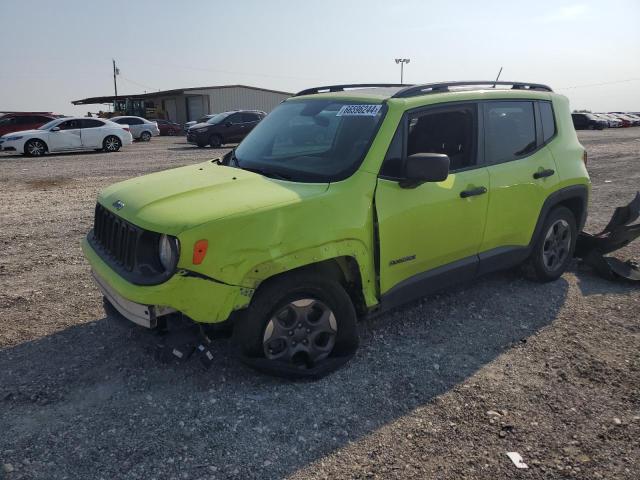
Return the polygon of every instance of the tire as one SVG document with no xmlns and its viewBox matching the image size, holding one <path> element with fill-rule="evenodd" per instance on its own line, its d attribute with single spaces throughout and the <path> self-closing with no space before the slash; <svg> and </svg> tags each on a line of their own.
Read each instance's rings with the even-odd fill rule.
<svg viewBox="0 0 640 480">
<path fill-rule="evenodd" d="M 111 135 L 106 137 L 103 141 L 103 151 L 108 152 L 118 152 L 122 145 L 120 140 L 116 135 Z"/>
<path fill-rule="evenodd" d="M 567 269 L 573 257 L 577 236 L 576 220 L 573 214 L 568 208 L 560 206 L 552 210 L 547 217 L 529 258 L 523 266 L 525 275 L 532 280 L 540 282 L 549 282 L 558 279 Z"/>
<path fill-rule="evenodd" d="M 173 129 L 169 129 L 167 134 L 169 135 L 167 136 L 172 136 L 176 135 L 176 133 Z"/>
<path fill-rule="evenodd" d="M 219 135 L 215 134 L 214 134 L 209 137 L 209 145 L 213 148 L 219 148 L 222 144 L 222 139 Z"/>
<path fill-rule="evenodd" d="M 45 142 L 39 139 L 32 139 L 27 141 L 24 147 L 24 153 L 29 156 L 42 156 L 49 150 Z"/>
<path fill-rule="evenodd" d="M 349 296 L 339 282 L 312 271 L 308 270 L 294 272 L 266 282 L 258 290 L 246 311 L 236 319 L 233 332 L 233 341 L 243 361 L 252 367 L 269 374 L 290 378 L 319 378 L 343 365 L 353 356 L 358 346 L 358 338 L 355 309 Z"/>
<path fill-rule="evenodd" d="M 150 141 L 152 136 L 150 132 L 146 131 L 143 131 L 140 136 L 140 140 L 144 142 L 148 142 Z"/>
</svg>

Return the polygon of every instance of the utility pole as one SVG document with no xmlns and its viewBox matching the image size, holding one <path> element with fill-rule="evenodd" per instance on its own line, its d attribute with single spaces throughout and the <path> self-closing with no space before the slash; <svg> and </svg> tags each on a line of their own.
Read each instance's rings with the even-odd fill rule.
<svg viewBox="0 0 640 480">
<path fill-rule="evenodd" d="M 114 103 L 114 112 L 115 110 L 115 103 L 117 100 L 118 95 L 117 88 L 117 84 L 116 77 L 119 73 L 119 69 L 116 66 L 115 60 L 113 59 L 112 58 L 113 66 L 113 70 L 114 90 L 115 94 Z"/>
<path fill-rule="evenodd" d="M 401 66 L 401 84 L 404 84 L 403 79 L 403 70 L 404 64 L 406 64 L 410 63 L 410 59 L 406 58 L 396 58 L 395 61 L 396 64 L 400 64 Z"/>
</svg>

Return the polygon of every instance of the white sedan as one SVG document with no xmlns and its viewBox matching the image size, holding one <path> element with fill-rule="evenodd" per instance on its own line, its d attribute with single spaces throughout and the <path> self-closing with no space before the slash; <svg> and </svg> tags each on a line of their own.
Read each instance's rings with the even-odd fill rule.
<svg viewBox="0 0 640 480">
<path fill-rule="evenodd" d="M 105 119 L 89 118 L 71 118 L 67 117 L 53 120 L 34 130 L 18 131 L 0 137 L 0 151 L 12 151 L 32 156 L 41 156 L 48 152 L 87 150 L 102 150 L 106 152 L 116 152 L 124 145 L 132 144 L 132 136 L 127 125 L 120 125 Z"/>
</svg>

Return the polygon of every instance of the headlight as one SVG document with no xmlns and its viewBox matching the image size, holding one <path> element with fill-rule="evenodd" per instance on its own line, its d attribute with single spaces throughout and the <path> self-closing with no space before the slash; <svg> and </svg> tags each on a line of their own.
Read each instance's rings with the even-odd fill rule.
<svg viewBox="0 0 640 480">
<path fill-rule="evenodd" d="M 179 255 L 179 243 L 177 238 L 162 234 L 159 240 L 159 256 L 160 262 L 165 270 L 166 271 L 172 271 L 175 267 L 177 263 Z"/>
<path fill-rule="evenodd" d="M 195 129 L 195 131 L 200 133 L 205 132 L 209 129 L 206 127 L 203 128 Z"/>
<path fill-rule="evenodd" d="M 9 141 L 12 141 L 19 140 L 23 138 L 23 136 L 9 136 L 11 137 L 7 137 L 3 140 Z"/>
</svg>

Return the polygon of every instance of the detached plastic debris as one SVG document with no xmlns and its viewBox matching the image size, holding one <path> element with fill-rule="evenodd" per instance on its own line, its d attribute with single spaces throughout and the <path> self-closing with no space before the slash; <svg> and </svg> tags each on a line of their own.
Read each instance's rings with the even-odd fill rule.
<svg viewBox="0 0 640 480">
<path fill-rule="evenodd" d="M 600 233 L 592 234 L 580 232 L 576 244 L 574 256 L 580 258 L 601 276 L 610 280 L 623 279 L 640 282 L 640 266 L 635 262 L 631 260 L 624 262 L 616 258 L 604 256 L 607 254 L 624 247 L 640 236 L 640 223 L 630 225 L 640 217 L 640 192 L 637 192 L 635 198 L 626 206 L 616 208 L 612 217 L 608 224 Z"/>
<path fill-rule="evenodd" d="M 519 453 L 517 452 L 506 452 L 506 454 L 511 460 L 515 466 L 519 469 L 529 469 L 528 464 L 524 463 L 523 459 Z"/>
</svg>

